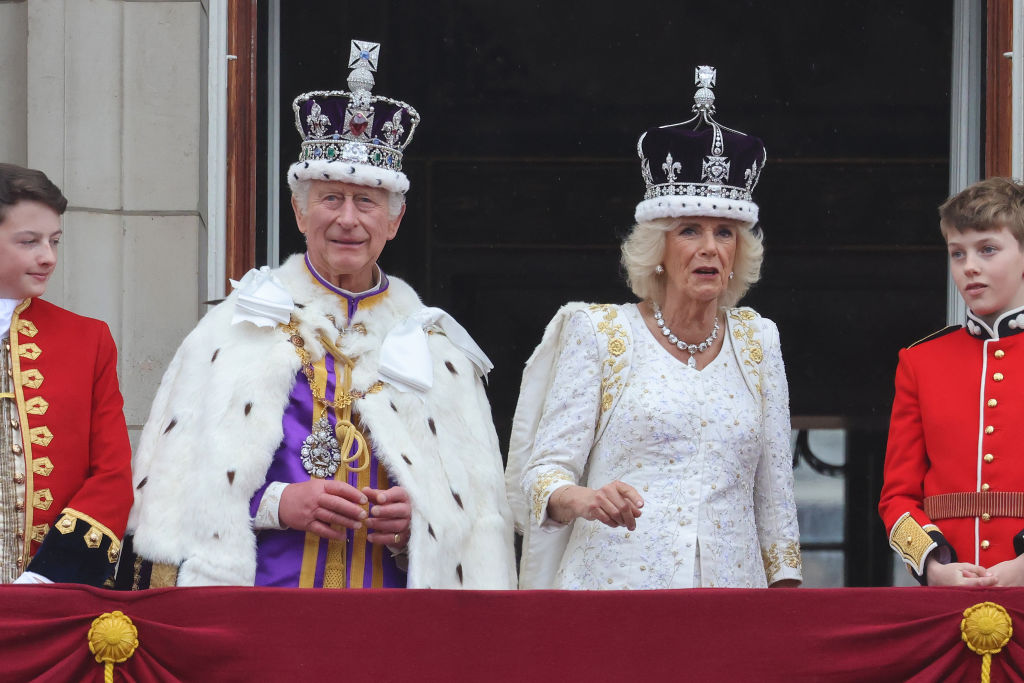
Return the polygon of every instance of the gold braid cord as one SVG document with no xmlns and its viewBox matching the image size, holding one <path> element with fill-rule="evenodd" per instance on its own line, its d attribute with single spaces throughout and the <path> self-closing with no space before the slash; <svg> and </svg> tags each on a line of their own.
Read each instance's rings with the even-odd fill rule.
<svg viewBox="0 0 1024 683">
<path fill-rule="evenodd" d="M 132 656 L 139 645 L 137 630 L 130 618 L 119 611 L 115 611 L 102 614 L 93 621 L 87 637 L 90 650 L 94 655 L 97 662 L 104 664 L 104 683 L 113 683 L 113 668 L 115 663 L 123 663 Z"/>
<path fill-rule="evenodd" d="M 335 410 L 336 420 L 335 433 L 339 443 L 342 461 L 347 471 L 359 472 L 369 467 L 370 461 L 370 453 L 364 437 L 352 421 L 352 409 L 354 401 L 383 390 L 384 383 L 378 380 L 365 391 L 351 390 L 351 374 L 355 363 L 324 336 L 320 336 L 319 340 L 325 348 L 344 368 L 334 400 L 326 400 L 322 390 L 318 391 L 314 378 L 315 374 L 310 355 L 305 348 L 305 342 L 297 328 L 297 323 L 293 317 L 288 324 L 281 324 L 301 361 L 303 372 L 309 384 L 315 405 L 314 425 L 322 416 L 328 406 Z M 356 452 L 350 455 L 354 442 L 357 446 Z"/>
<path fill-rule="evenodd" d="M 966 609 L 961 624 L 962 638 L 969 649 L 982 656 L 982 664 L 981 679 L 982 683 L 991 683 L 991 656 L 998 653 L 1009 641 L 1013 633 L 1012 621 L 1006 610 L 1001 606 L 992 602 L 982 602 Z"/>
</svg>

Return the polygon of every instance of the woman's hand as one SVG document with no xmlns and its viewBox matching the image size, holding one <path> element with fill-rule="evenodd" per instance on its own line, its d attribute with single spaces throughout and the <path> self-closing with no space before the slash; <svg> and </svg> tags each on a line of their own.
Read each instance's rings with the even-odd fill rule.
<svg viewBox="0 0 1024 683">
<path fill-rule="evenodd" d="M 985 587 L 997 585 L 998 578 L 982 566 L 968 563 L 957 562 L 946 564 L 940 563 L 930 555 L 926 562 L 926 573 L 928 586 L 962 586 Z"/>
<path fill-rule="evenodd" d="M 368 533 L 367 539 L 372 543 L 384 544 L 397 550 L 405 547 L 408 543 L 411 520 L 411 505 L 408 493 L 400 485 L 383 490 L 366 487 L 361 490 L 370 502 L 369 515 L 364 522 L 368 529 L 373 529 L 373 533 Z"/>
<path fill-rule="evenodd" d="M 613 528 L 623 526 L 632 531 L 636 526 L 635 520 L 641 515 L 641 509 L 644 504 L 643 499 L 633 487 L 620 481 L 614 481 L 595 490 L 590 488 L 572 485 L 559 488 L 548 499 L 548 513 L 551 518 L 567 524 L 579 516 L 587 520 L 597 520 Z"/>
<path fill-rule="evenodd" d="M 990 574 L 997 578 L 997 585 L 1002 586 L 1024 586 L 1024 556 L 1019 556 L 1013 559 L 998 563 L 989 569 Z"/>
<path fill-rule="evenodd" d="M 289 484 L 283 489 L 278 510 L 279 521 L 286 527 L 313 533 L 324 538 L 339 540 L 344 539 L 344 532 L 334 529 L 331 524 L 354 529 L 360 528 L 362 520 L 367 517 L 367 513 L 361 506 L 367 503 L 367 496 L 354 487 L 344 482 L 332 480 L 313 479 L 305 482 Z"/>
</svg>

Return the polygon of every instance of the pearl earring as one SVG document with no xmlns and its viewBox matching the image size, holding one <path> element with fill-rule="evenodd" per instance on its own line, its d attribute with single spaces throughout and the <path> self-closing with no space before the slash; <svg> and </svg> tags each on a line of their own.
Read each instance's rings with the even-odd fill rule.
<svg viewBox="0 0 1024 683">
<path fill-rule="evenodd" d="M 657 274 L 663 274 L 665 271 L 663 265 L 659 264 L 655 266 L 654 272 Z"/>
<path fill-rule="evenodd" d="M 728 277 L 729 277 L 730 280 L 734 279 L 734 272 L 730 272 Z"/>
</svg>

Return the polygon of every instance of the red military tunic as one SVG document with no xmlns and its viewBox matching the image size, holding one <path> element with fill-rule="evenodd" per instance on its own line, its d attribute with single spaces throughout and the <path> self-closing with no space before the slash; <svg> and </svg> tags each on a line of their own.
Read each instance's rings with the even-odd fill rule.
<svg viewBox="0 0 1024 683">
<path fill-rule="evenodd" d="M 79 316 L 40 299 L 27 299 L 14 310 L 8 342 L 13 395 L 2 399 L 16 401 L 18 415 L 10 421 L 19 436 L 10 447 L 16 457 L 24 457 L 25 498 L 15 503 L 24 513 L 24 526 L 17 534 L 23 550 L 16 565 L 60 582 L 102 583 L 115 567 L 132 500 L 130 448 L 116 372 L 116 347 L 104 322 Z M 31 558 L 26 568 L 24 558 Z"/>
<path fill-rule="evenodd" d="M 1024 430 L 1024 323 L 1024 307 L 1002 314 L 992 329 L 970 313 L 966 328 L 949 328 L 900 352 L 879 511 L 889 535 L 890 543 L 920 580 L 927 555 L 937 549 L 947 558 L 990 567 L 1024 552 L 1024 462 L 1019 455 Z"/>
</svg>

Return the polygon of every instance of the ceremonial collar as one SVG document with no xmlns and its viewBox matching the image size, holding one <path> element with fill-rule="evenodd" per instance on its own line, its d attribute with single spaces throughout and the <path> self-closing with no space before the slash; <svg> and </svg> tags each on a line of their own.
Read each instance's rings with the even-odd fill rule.
<svg viewBox="0 0 1024 683">
<path fill-rule="evenodd" d="M 967 315 L 966 328 L 969 334 L 982 340 L 997 339 L 1018 334 L 1024 331 L 1024 306 L 1005 311 L 998 317 L 992 327 L 975 315 L 972 311 L 968 310 Z"/>
<path fill-rule="evenodd" d="M 389 286 L 389 280 L 378 265 L 374 264 L 377 284 L 364 292 L 354 293 L 334 285 L 321 276 L 312 264 L 307 253 L 304 257 L 304 261 L 310 274 L 316 282 L 333 293 L 347 300 L 347 318 L 350 322 L 359 308 L 369 308 L 383 300 Z"/>
</svg>

